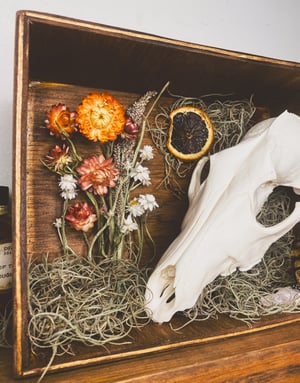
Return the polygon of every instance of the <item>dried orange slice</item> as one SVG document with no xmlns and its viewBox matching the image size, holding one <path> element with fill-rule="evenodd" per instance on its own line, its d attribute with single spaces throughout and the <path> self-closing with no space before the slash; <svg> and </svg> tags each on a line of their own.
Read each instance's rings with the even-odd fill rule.
<svg viewBox="0 0 300 383">
<path fill-rule="evenodd" d="M 214 130 L 212 122 L 206 113 L 201 109 L 191 106 L 184 106 L 173 110 L 170 114 L 170 122 L 169 133 L 167 143 L 167 147 L 171 154 L 180 159 L 186 161 L 190 161 L 198 159 L 207 153 L 213 142 L 214 138 Z"/>
</svg>

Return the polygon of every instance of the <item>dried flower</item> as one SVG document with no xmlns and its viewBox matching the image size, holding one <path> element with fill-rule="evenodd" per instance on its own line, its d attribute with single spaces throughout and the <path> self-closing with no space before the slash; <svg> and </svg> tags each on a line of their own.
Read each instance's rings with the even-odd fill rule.
<svg viewBox="0 0 300 383">
<path fill-rule="evenodd" d="M 122 227 L 121 225 L 121 232 L 124 234 L 131 232 L 138 229 L 138 226 L 136 222 L 134 222 L 131 215 L 128 215 L 126 219 L 125 217 Z"/>
<path fill-rule="evenodd" d="M 140 181 L 144 186 L 148 186 L 151 184 L 150 177 L 150 172 L 148 168 L 143 166 L 139 163 L 137 163 L 135 167 L 130 170 L 130 178 L 131 176 L 134 180 L 135 181 Z"/>
<path fill-rule="evenodd" d="M 151 145 L 146 145 L 139 151 L 140 153 L 140 157 L 142 161 L 145 160 L 150 160 L 154 158 L 154 156 L 153 149 Z"/>
<path fill-rule="evenodd" d="M 131 216 L 136 217 L 143 215 L 145 211 L 143 207 L 139 202 L 138 198 L 135 197 L 135 198 L 130 201 L 128 206 L 127 209 L 127 210 Z"/>
<path fill-rule="evenodd" d="M 141 97 L 136 101 L 133 104 L 133 105 L 128 108 L 126 112 L 127 116 L 130 116 L 133 122 L 139 125 L 141 124 L 146 107 L 151 99 L 152 98 L 158 93 L 155 91 L 148 91 Z"/>
<path fill-rule="evenodd" d="M 139 131 L 139 127 L 137 123 L 133 122 L 132 118 L 129 115 L 126 120 L 126 121 L 122 135 L 123 138 L 134 139 L 136 139 L 138 135 Z"/>
<path fill-rule="evenodd" d="M 71 200 L 75 198 L 76 198 L 77 194 L 77 191 L 73 190 L 67 190 L 62 192 L 61 193 L 61 197 L 65 199 L 66 200 Z"/>
<path fill-rule="evenodd" d="M 73 175 L 71 174 L 67 174 L 62 176 L 61 175 L 59 185 L 62 191 L 69 190 L 73 190 L 76 188 L 76 184 L 77 182 Z"/>
<path fill-rule="evenodd" d="M 59 186 L 62 192 L 61 191 L 61 196 L 65 199 L 73 199 L 75 198 L 77 193 L 76 192 L 77 181 L 76 180 L 72 174 L 66 174 L 60 177 L 60 179 Z"/>
<path fill-rule="evenodd" d="M 83 99 L 81 104 L 77 107 L 77 124 L 78 122 L 80 132 L 91 141 L 95 141 L 106 142 L 115 140 L 119 134 L 123 131 L 126 120 L 124 108 L 120 102 L 115 99 L 112 95 L 105 93 L 100 94 L 98 93 L 92 93 Z"/>
<path fill-rule="evenodd" d="M 88 205 L 88 203 L 84 202 L 83 203 L 79 202 L 78 202 L 68 208 L 68 213 L 65 217 L 69 224 L 78 231 L 88 232 L 90 229 L 94 227 L 94 222 L 98 221 L 97 220 L 97 217 L 93 210 L 92 206 Z"/>
<path fill-rule="evenodd" d="M 145 195 L 140 195 L 138 200 L 140 205 L 144 208 L 145 211 L 148 210 L 152 211 L 154 209 L 158 207 L 160 207 L 159 206 L 156 201 L 154 196 L 151 194 L 147 194 Z"/>
<path fill-rule="evenodd" d="M 71 111 L 67 108 L 65 104 L 60 103 L 56 105 L 53 105 L 50 110 L 46 112 L 47 119 L 45 120 L 46 126 L 50 131 L 50 134 L 62 139 L 64 139 L 69 136 L 73 134 L 77 129 L 76 120 L 76 113 Z"/>
<path fill-rule="evenodd" d="M 97 195 L 103 195 L 108 193 L 108 187 L 115 187 L 119 172 L 119 171 L 114 165 L 112 158 L 105 159 L 105 158 L 102 154 L 98 156 L 94 155 L 88 158 L 84 159 L 83 163 L 77 168 L 77 171 L 81 176 L 78 181 L 82 190 L 85 191 L 87 190 Z"/>
<path fill-rule="evenodd" d="M 53 225 L 58 229 L 62 227 L 62 220 L 61 218 L 56 218 L 54 223 L 53 221 Z"/>
<path fill-rule="evenodd" d="M 65 169 L 68 165 L 72 163 L 72 157 L 68 154 L 69 150 L 69 146 L 63 144 L 61 148 L 58 144 L 50 150 L 44 161 L 47 167 L 59 173 Z"/>
</svg>

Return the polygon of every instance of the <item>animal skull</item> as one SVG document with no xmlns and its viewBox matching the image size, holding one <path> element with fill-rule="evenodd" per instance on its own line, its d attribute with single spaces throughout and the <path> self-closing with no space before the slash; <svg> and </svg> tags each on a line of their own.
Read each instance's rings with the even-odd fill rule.
<svg viewBox="0 0 300 383">
<path fill-rule="evenodd" d="M 255 219 L 268 196 L 276 186 L 281 185 L 293 187 L 296 193 L 300 186 L 300 117 L 286 111 L 278 117 L 266 120 L 254 126 L 239 144 L 210 156 L 210 171 L 205 181 L 200 185 L 201 173 L 208 158 L 204 158 L 199 161 L 193 173 L 188 191 L 189 207 L 184 219 L 181 232 L 165 252 L 149 279 L 145 298 L 146 307 L 155 322 L 163 323 L 170 320 L 175 312 L 184 310 L 194 305 L 205 286 L 211 282 L 219 275 L 228 275 L 238 268 L 247 271 L 260 261 L 271 244 L 291 229 L 300 219 L 300 203 L 296 203 L 294 210 L 285 220 L 271 227 L 264 227 Z"/>
</svg>

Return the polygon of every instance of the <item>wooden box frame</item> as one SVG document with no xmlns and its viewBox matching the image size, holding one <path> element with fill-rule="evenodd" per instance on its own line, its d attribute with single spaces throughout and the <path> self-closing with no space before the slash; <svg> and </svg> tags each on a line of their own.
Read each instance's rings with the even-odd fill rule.
<svg viewBox="0 0 300 383">
<path fill-rule="evenodd" d="M 27 310 L 26 305 L 28 238 L 35 223 L 32 219 L 28 201 L 31 146 L 29 136 L 33 132 L 27 127 L 32 111 L 29 90 L 32 85 L 39 82 L 69 84 L 86 88 L 101 88 L 134 94 L 143 94 L 146 90 L 160 89 L 166 81 L 171 81 L 173 93 L 196 96 L 213 92 L 234 93 L 240 97 L 248 97 L 254 93 L 257 104 L 268 108 L 273 116 L 287 109 L 300 115 L 300 64 L 238 53 L 169 39 L 56 16 L 28 11 L 19 11 L 17 17 L 15 79 L 14 128 L 14 185 L 13 200 L 15 279 L 14 299 L 15 317 L 14 329 L 15 337 L 15 374 L 20 378 L 40 373 L 45 365 L 34 361 L 27 344 L 26 331 Z M 160 352 L 168 367 L 173 368 L 172 355 L 177 356 L 182 374 L 189 374 L 184 372 L 185 358 L 208 349 L 217 364 L 218 349 L 227 350 L 228 346 L 235 344 L 235 355 L 238 362 L 238 343 L 257 338 L 257 345 L 263 349 L 264 335 L 267 340 L 274 334 L 278 339 L 277 344 L 273 338 L 274 347 L 282 345 L 289 356 L 280 367 L 296 371 L 300 358 L 300 315 L 277 315 L 264 319 L 250 328 L 227 318 L 211 321 L 208 325 L 201 323 L 194 324 L 179 334 L 172 332 L 167 325 L 153 325 L 150 330 L 144 330 L 138 346 L 114 350 L 110 355 L 93 350 L 82 351 L 74 358 L 55 360 L 49 371 L 56 371 L 83 366 L 97 365 L 99 373 L 106 370 L 108 363 L 121 367 L 127 359 L 142 377 L 146 359 L 158 361 Z M 186 360 L 186 365 L 192 376 L 199 376 Z M 207 368 L 209 361 L 198 360 Z M 164 378 L 169 382 L 166 368 Z M 154 381 L 155 371 L 149 381 Z M 291 352 L 295 359 L 291 361 Z"/>
</svg>

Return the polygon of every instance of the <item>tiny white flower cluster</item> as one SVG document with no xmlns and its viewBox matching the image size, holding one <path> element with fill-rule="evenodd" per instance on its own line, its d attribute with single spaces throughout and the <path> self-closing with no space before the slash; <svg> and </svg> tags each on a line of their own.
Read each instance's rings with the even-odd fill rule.
<svg viewBox="0 0 300 383">
<path fill-rule="evenodd" d="M 66 200 L 70 200 L 75 198 L 77 194 L 76 187 L 77 186 L 77 182 L 73 175 L 69 174 L 68 174 L 61 176 L 59 184 L 59 186 L 61 190 L 61 197 L 65 199 Z"/>
<path fill-rule="evenodd" d="M 127 208 L 128 216 L 124 220 L 121 230 L 122 233 L 126 233 L 131 232 L 138 229 L 138 225 L 133 219 L 142 215 L 148 211 L 152 211 L 159 206 L 156 201 L 154 196 L 151 194 L 146 194 L 144 195 L 140 195 L 138 198 L 136 197 L 131 200 Z"/>
<path fill-rule="evenodd" d="M 154 209 L 158 207 L 155 197 L 151 194 L 142 194 L 137 197 L 133 198 L 129 203 L 126 209 L 127 213 L 128 213 L 127 217 L 124 217 L 123 225 L 121 227 L 121 232 L 125 234 L 133 231 L 138 229 L 138 225 L 134 219 L 141 216 L 148 211 L 152 211 Z M 145 145 L 142 149 L 139 150 L 140 162 L 137 163 L 135 167 L 131 169 L 129 173 L 130 177 L 134 179 L 134 181 L 139 182 L 144 186 L 149 186 L 151 183 L 150 174 L 150 170 L 146 167 L 142 165 L 143 161 L 147 161 L 154 158 L 153 148 L 149 145 Z"/>
<path fill-rule="evenodd" d="M 142 162 L 146 160 L 150 160 L 154 158 L 153 148 L 149 145 L 146 145 L 139 151 L 141 162 L 138 162 L 135 167 L 131 169 L 129 173 L 130 177 L 134 179 L 134 181 L 139 182 L 144 186 L 148 186 L 151 184 L 150 173 L 149 169 L 147 167 L 143 166 L 142 167 Z"/>
</svg>

